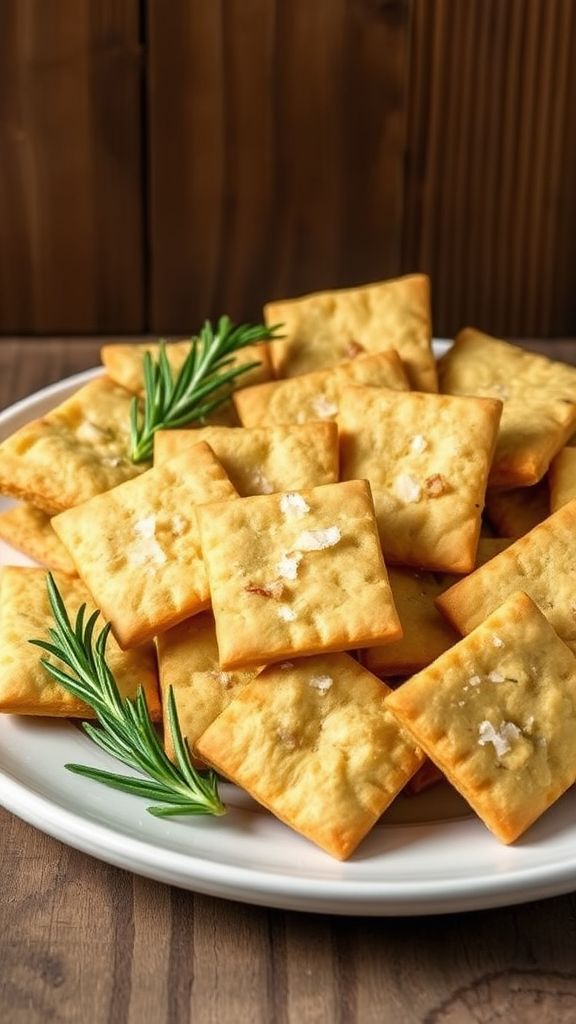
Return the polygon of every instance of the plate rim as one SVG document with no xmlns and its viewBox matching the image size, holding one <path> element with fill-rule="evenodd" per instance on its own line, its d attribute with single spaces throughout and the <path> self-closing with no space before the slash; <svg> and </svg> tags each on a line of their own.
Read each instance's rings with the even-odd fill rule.
<svg viewBox="0 0 576 1024">
<path fill-rule="evenodd" d="M 35 791 L 0 765 L 0 803 L 8 810 L 42 831 L 72 847 L 113 865 L 163 882 L 209 895 L 227 898 L 250 904 L 319 913 L 395 916 L 450 913 L 516 904 L 568 892 L 576 886 L 576 852 L 551 866 L 545 863 L 526 866 L 477 878 L 473 884 L 468 876 L 451 878 L 449 883 L 435 879 L 399 880 L 341 879 L 295 876 L 214 861 L 178 850 L 169 850 L 146 839 L 127 835 L 102 822 L 96 822 Z M 95 367 L 57 381 L 19 400 L 0 412 L 0 429 L 46 400 L 60 400 L 63 394 L 102 374 L 102 368 Z"/>
</svg>

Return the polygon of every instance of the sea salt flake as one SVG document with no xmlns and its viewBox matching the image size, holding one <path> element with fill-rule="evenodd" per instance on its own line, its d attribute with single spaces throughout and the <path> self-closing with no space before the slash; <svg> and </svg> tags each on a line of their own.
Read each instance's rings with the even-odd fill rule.
<svg viewBox="0 0 576 1024">
<path fill-rule="evenodd" d="M 312 676 L 309 681 L 309 685 L 323 695 L 332 687 L 333 683 L 332 677 L 326 675 Z"/>
<path fill-rule="evenodd" d="M 500 637 L 495 634 L 492 637 L 492 643 L 494 647 L 501 648 L 505 646 L 504 642 Z"/>
<path fill-rule="evenodd" d="M 319 395 L 311 399 L 310 406 L 314 414 L 320 419 L 328 419 L 337 415 L 338 413 L 338 407 L 335 403 L 330 401 L 325 395 Z"/>
<path fill-rule="evenodd" d="M 232 684 L 233 680 L 231 673 L 219 670 L 213 670 L 208 672 L 207 671 L 207 675 L 214 680 L 219 683 L 225 688 L 227 688 Z"/>
<path fill-rule="evenodd" d="M 296 613 L 289 605 L 284 604 L 279 607 L 277 612 L 278 618 L 285 622 L 289 622 L 294 621 L 297 617 Z"/>
<path fill-rule="evenodd" d="M 296 540 L 296 547 L 303 551 L 314 551 L 328 549 L 338 544 L 342 537 L 340 529 L 336 526 L 331 526 L 325 529 L 303 531 Z"/>
<path fill-rule="evenodd" d="M 156 518 L 153 514 L 139 520 L 134 523 L 134 531 L 140 538 L 147 539 L 155 537 L 156 523 Z"/>
<path fill-rule="evenodd" d="M 414 436 L 411 440 L 410 445 L 410 451 L 415 454 L 421 454 L 427 449 L 428 445 L 426 438 L 423 435 L 419 434 Z"/>
<path fill-rule="evenodd" d="M 156 518 L 153 514 L 135 522 L 133 528 L 137 538 L 129 543 L 126 550 L 127 559 L 130 564 L 138 566 L 146 566 L 150 568 L 154 565 L 160 565 L 167 561 L 166 555 L 155 537 Z"/>
<path fill-rule="evenodd" d="M 121 457 L 117 456 L 105 456 L 101 458 L 102 464 L 110 467 L 115 468 L 119 466 L 123 461 Z"/>
<path fill-rule="evenodd" d="M 286 519 L 296 519 L 303 518 L 306 514 L 310 512 L 310 507 L 302 496 L 296 492 L 287 492 L 280 497 L 280 508 L 282 513 Z"/>
<path fill-rule="evenodd" d="M 482 746 L 492 743 L 497 757 L 501 757 L 510 751 L 513 742 L 517 740 L 521 735 L 521 731 L 514 723 L 502 721 L 497 731 L 489 721 L 485 720 L 480 724 L 478 732 L 479 738 L 478 743 Z"/>
<path fill-rule="evenodd" d="M 303 556 L 300 550 L 284 555 L 277 564 L 277 570 L 280 577 L 285 580 L 292 581 L 297 580 L 298 568 Z"/>
<path fill-rule="evenodd" d="M 505 676 L 496 670 L 492 670 L 488 675 L 488 678 L 492 683 L 497 684 L 505 681 Z"/>
<path fill-rule="evenodd" d="M 468 679 L 469 685 L 476 687 L 474 686 L 476 686 L 480 685 L 481 681 L 481 679 L 479 675 L 473 675 Z"/>
<path fill-rule="evenodd" d="M 180 536 L 184 532 L 186 525 L 186 519 L 178 513 L 172 517 L 170 522 L 171 532 L 176 536 Z"/>
<path fill-rule="evenodd" d="M 259 494 L 269 494 L 273 493 L 274 488 L 260 468 L 256 468 L 251 475 L 252 488 Z"/>
<path fill-rule="evenodd" d="M 110 438 L 110 432 L 105 428 L 101 428 L 96 424 L 89 420 L 83 420 L 77 428 L 76 435 L 79 440 L 92 443 L 102 442 L 103 439 Z"/>
<path fill-rule="evenodd" d="M 402 501 L 408 503 L 415 503 L 419 502 L 422 496 L 422 488 L 419 482 L 412 476 L 406 473 L 402 473 L 397 476 L 394 483 L 394 491 L 396 496 Z"/>
</svg>

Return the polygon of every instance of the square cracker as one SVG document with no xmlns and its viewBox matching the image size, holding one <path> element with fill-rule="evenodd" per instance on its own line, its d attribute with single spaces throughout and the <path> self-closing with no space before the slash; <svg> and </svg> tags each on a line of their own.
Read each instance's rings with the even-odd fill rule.
<svg viewBox="0 0 576 1024">
<path fill-rule="evenodd" d="M 411 385 L 418 390 L 437 391 L 437 381 L 435 363 L 431 348 L 431 324 L 429 278 L 416 274 L 364 286 L 317 293 L 299 298 L 268 303 L 264 311 L 267 324 L 282 323 L 285 337 L 271 343 L 272 364 L 277 377 L 291 377 L 330 366 L 363 352 L 372 353 L 395 348 L 406 366 Z"/>
<path fill-rule="evenodd" d="M 335 423 L 306 423 L 308 424 L 247 429 L 210 426 L 193 430 L 160 431 L 156 434 L 154 444 L 154 465 L 161 464 L 195 442 L 204 441 L 210 445 L 241 497 L 293 489 L 298 490 L 338 481 L 339 465 L 338 430 Z"/>
<path fill-rule="evenodd" d="M 317 487 L 306 491 L 242 498 L 234 502 L 211 504 L 198 510 L 203 552 L 209 579 L 222 669 L 228 669 L 265 663 L 286 657 L 362 647 L 398 638 L 401 633 L 379 544 L 370 489 L 365 480 Z"/>
<path fill-rule="evenodd" d="M 476 399 L 371 388 L 350 387 L 343 390 L 340 406 L 341 479 L 367 478 L 372 488 L 383 554 L 392 563 L 455 573 L 469 572 L 474 567 L 487 479 L 500 417 L 501 403 L 491 399 Z"/>
<path fill-rule="evenodd" d="M 51 515 L 72 507 L 143 472 L 147 465 L 135 465 L 130 459 L 130 408 L 132 397 L 127 391 L 104 377 L 92 381 L 43 417 L 24 426 L 0 445 L 0 492 L 32 504 Z"/>
<path fill-rule="evenodd" d="M 504 405 L 496 449 L 488 486 L 509 488 L 529 486 L 538 482 L 545 474 L 552 458 L 565 444 L 576 428 L 576 369 L 468 328 L 459 333 L 453 347 L 438 363 L 441 391 L 451 394 L 485 396 L 501 399 Z"/>
<path fill-rule="evenodd" d="M 572 501 L 486 564 L 456 584 L 436 599 L 437 606 L 453 626 L 462 634 L 469 633 L 511 594 L 521 589 L 527 593 L 541 609 L 563 641 L 576 651 L 576 550 L 574 539 L 576 532 L 576 501 Z"/>
<path fill-rule="evenodd" d="M 214 619 L 211 612 L 203 612 L 183 622 L 158 636 L 156 641 L 164 723 L 164 744 L 169 757 L 174 758 L 174 751 L 168 717 L 167 707 L 169 687 L 173 690 L 182 734 L 192 748 L 198 738 L 257 673 L 256 669 L 227 672 L 220 669 Z"/>
<path fill-rule="evenodd" d="M 550 507 L 552 512 L 556 512 L 570 501 L 576 498 L 576 447 L 566 447 L 560 451 L 551 464 L 548 480 Z"/>
<path fill-rule="evenodd" d="M 164 465 L 150 470 L 145 474 L 58 516 L 53 521 L 54 528 L 72 556 L 78 571 L 112 628 L 121 647 L 129 649 L 209 606 L 210 596 L 196 520 L 196 506 L 211 500 L 229 500 L 236 497 L 236 492 L 218 461 L 206 443 L 191 448 Z"/>
<path fill-rule="evenodd" d="M 498 490 L 487 491 L 485 515 L 500 537 L 516 538 L 524 535 L 550 515 L 550 501 L 547 479 L 529 487 L 517 488 L 508 491 Z"/>
<path fill-rule="evenodd" d="M 458 578 L 451 574 L 433 573 L 393 567 L 388 570 L 393 597 L 403 631 L 403 637 L 385 646 L 370 648 L 362 652 L 362 662 L 368 669 L 376 674 L 400 675 L 411 674 L 424 668 L 459 640 L 460 636 L 444 618 L 435 606 L 435 598 L 456 582 Z M 509 540 L 496 538 L 480 538 L 477 555 L 477 565 L 482 565 L 509 545 Z"/>
<path fill-rule="evenodd" d="M 486 824 L 504 843 L 515 841 L 576 779 L 576 659 L 529 597 L 523 593 L 513 594 L 467 637 L 388 697 L 385 703 Z"/>
<path fill-rule="evenodd" d="M 69 554 L 51 526 L 50 518 L 45 513 L 31 505 L 19 504 L 0 513 L 0 537 L 13 547 L 39 562 L 49 569 L 76 576 L 75 566 Z"/>
<path fill-rule="evenodd" d="M 131 392 L 142 393 L 144 388 L 143 363 L 144 354 L 148 352 L 157 361 L 160 349 L 160 343 L 135 343 L 131 344 L 108 344 L 101 348 L 102 361 L 110 378 Z M 231 355 L 231 366 L 235 367 L 247 363 L 260 363 L 237 379 L 236 387 L 244 387 L 259 384 L 268 380 L 272 377 L 271 367 L 267 344 L 258 344 L 245 347 Z M 170 366 L 174 373 L 179 372 L 190 350 L 190 340 L 166 343 L 166 353 Z"/>
<path fill-rule="evenodd" d="M 350 360 L 330 369 L 308 373 L 293 379 L 283 380 L 245 389 L 234 396 L 234 403 L 240 419 L 245 427 L 255 427 L 272 424 L 299 424 L 311 421 L 335 419 L 338 413 L 341 392 L 346 385 L 353 384 L 388 387 L 397 390 L 409 390 L 409 384 L 402 363 L 395 352 L 391 351 Z"/>
<path fill-rule="evenodd" d="M 42 656 L 59 665 L 58 660 L 29 643 L 30 639 L 48 639 L 48 629 L 54 625 L 47 593 L 47 573 L 43 568 L 5 567 L 0 570 L 0 708 L 2 712 L 53 717 L 94 717 L 93 711 L 81 701 L 67 692 L 58 682 L 50 677 L 40 663 Z M 127 652 L 121 651 L 113 637 L 109 637 L 107 645 L 107 660 L 123 697 L 135 698 L 139 687 L 144 689 L 152 719 L 157 720 L 161 717 L 155 654 L 152 644 Z M 94 601 L 79 578 L 53 573 L 71 620 L 84 602 L 90 615 L 95 609 Z M 97 633 L 104 624 L 100 619 L 96 628 Z"/>
<path fill-rule="evenodd" d="M 423 755 L 384 707 L 388 688 L 346 654 L 333 654 L 270 667 L 244 688 L 200 738 L 195 749 L 204 760 L 245 789 L 284 822 L 340 860 L 349 856 L 421 764 Z"/>
</svg>

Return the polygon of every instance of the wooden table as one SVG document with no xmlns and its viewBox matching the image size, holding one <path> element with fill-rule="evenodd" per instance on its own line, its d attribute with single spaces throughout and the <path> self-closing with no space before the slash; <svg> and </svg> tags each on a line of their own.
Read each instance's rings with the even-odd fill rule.
<svg viewBox="0 0 576 1024">
<path fill-rule="evenodd" d="M 68 848 L 0 810 L 0 1020 L 10 1024 L 33 1024 L 46 1021 L 91 1024 L 261 1024 L 488 1024 L 493 1021 L 550 1024 L 576 1020 L 576 898 L 575 894 L 516 908 L 432 918 L 392 919 L 336 918 L 260 909 L 185 892 L 126 873 Z M 48 383 L 97 363 L 98 344 L 91 340 L 6 340 L 0 341 L 0 408 Z M 576 341 L 547 343 L 547 351 L 576 362 Z"/>
</svg>

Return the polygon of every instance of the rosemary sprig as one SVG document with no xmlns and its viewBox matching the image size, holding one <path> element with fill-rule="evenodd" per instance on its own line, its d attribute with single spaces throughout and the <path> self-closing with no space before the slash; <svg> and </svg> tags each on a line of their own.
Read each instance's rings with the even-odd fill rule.
<svg viewBox="0 0 576 1024">
<path fill-rule="evenodd" d="M 234 353 L 246 346 L 275 339 L 280 325 L 273 326 L 242 324 L 235 326 L 226 315 L 219 320 L 215 331 L 210 321 L 206 321 L 198 337 L 192 338 L 190 350 L 179 372 L 175 375 L 170 366 L 166 352 L 165 343 L 161 342 L 158 360 L 154 361 L 149 353 L 145 352 L 143 365 L 144 381 L 144 405 L 137 399 L 133 400 L 131 410 L 131 460 L 136 463 L 150 459 L 153 451 L 153 440 L 156 430 L 176 428 L 204 418 L 229 399 L 236 378 L 259 365 L 257 360 L 232 367 Z"/>
<path fill-rule="evenodd" d="M 95 712 L 99 725 L 83 722 L 83 729 L 98 746 L 124 764 L 142 773 L 145 778 L 126 776 L 78 764 L 66 764 L 68 770 L 117 789 L 160 802 L 148 808 L 151 814 L 161 817 L 181 815 L 224 814 L 225 809 L 219 797 L 217 779 L 214 772 L 201 773 L 193 767 L 187 745 L 182 736 L 172 689 L 168 699 L 168 716 L 177 764 L 173 764 L 167 756 L 151 721 L 144 692 L 140 688 L 135 699 L 123 699 L 106 660 L 106 644 L 111 624 L 106 624 L 94 640 L 94 630 L 100 612 L 96 611 L 85 621 L 86 605 L 80 608 L 72 625 L 54 578 L 48 574 L 48 596 L 55 624 L 48 632 L 51 640 L 31 639 L 31 643 L 51 654 L 66 666 L 67 671 L 42 657 L 41 662 L 50 675 L 64 686 L 66 690 L 89 705 Z"/>
</svg>

